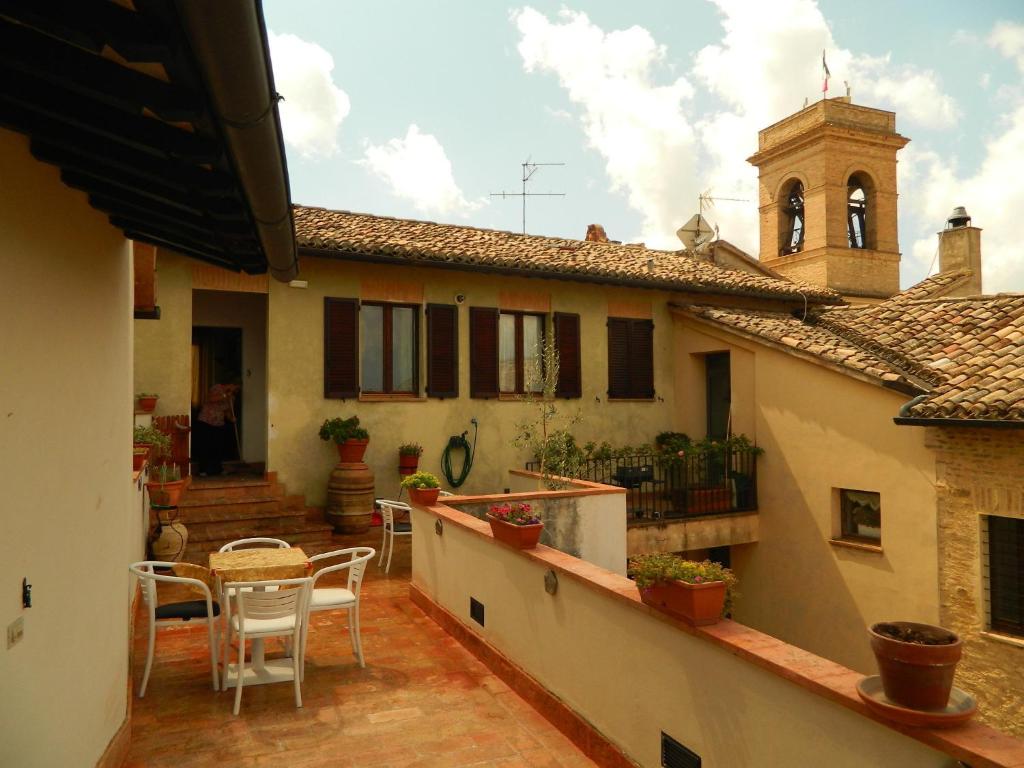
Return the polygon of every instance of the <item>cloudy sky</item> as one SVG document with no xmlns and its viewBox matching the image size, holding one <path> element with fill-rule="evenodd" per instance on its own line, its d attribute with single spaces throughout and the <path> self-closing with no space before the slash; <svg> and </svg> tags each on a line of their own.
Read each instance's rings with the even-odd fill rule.
<svg viewBox="0 0 1024 768">
<path fill-rule="evenodd" d="M 848 81 L 855 103 L 897 111 L 897 129 L 913 141 L 899 155 L 902 282 L 906 287 L 934 271 L 936 235 L 954 205 L 964 205 L 982 228 L 986 291 L 1024 291 L 1024 251 L 1016 224 L 1024 214 L 1024 4 L 1020 0 L 885 2 L 878 0 L 677 0 L 502 3 L 479 0 L 341 2 L 337 0 L 264 0 L 288 154 L 293 199 L 303 204 L 517 231 L 521 228 L 520 200 L 491 197 L 490 193 L 520 190 L 521 162 L 565 162 L 565 166 L 540 168 L 529 185 L 532 192 L 565 192 L 565 197 L 534 197 L 527 207 L 529 233 L 581 238 L 590 223 L 602 223 L 612 239 L 678 249 L 674 231 L 696 211 L 699 192 L 750 202 L 719 201 L 709 213 L 724 237 L 757 255 L 756 171 L 744 161 L 755 150 L 757 131 L 821 96 L 821 52 L 827 50 L 831 95 L 842 95 Z"/>
</svg>

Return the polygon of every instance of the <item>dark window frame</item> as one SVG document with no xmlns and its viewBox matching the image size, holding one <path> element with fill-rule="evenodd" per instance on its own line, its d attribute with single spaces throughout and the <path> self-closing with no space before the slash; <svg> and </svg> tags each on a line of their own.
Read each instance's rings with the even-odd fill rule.
<svg viewBox="0 0 1024 768">
<path fill-rule="evenodd" d="M 881 531 L 881 523 L 882 509 L 880 492 L 848 488 L 839 488 L 840 539 L 844 540 L 873 545 L 881 547 L 882 539 L 881 533 L 876 537 L 861 535 L 858 530 L 858 525 L 855 519 L 854 501 L 846 495 L 850 493 L 873 495 L 878 498 L 878 525 L 871 527 L 876 527 Z"/>
<path fill-rule="evenodd" d="M 548 337 L 548 317 L 547 313 L 516 310 L 508 310 L 498 309 L 498 336 L 497 347 L 499 367 L 498 387 L 499 395 L 523 395 L 528 394 L 526 390 L 523 318 L 527 316 L 539 318 L 541 323 L 540 350 L 541 375 L 545 374 L 543 369 L 544 363 L 543 354 L 544 346 Z M 514 341 L 515 353 L 515 390 L 501 390 L 500 364 L 501 360 L 501 319 L 503 315 L 513 316 L 515 320 L 515 337 Z M 537 394 L 542 390 L 537 390 L 531 394 Z"/>
<path fill-rule="evenodd" d="M 382 337 L 382 381 L 384 386 L 383 390 L 370 390 L 363 387 L 363 376 L 362 355 L 359 356 L 359 381 L 361 394 L 378 394 L 419 396 L 420 391 L 420 317 L 423 305 L 406 303 L 379 301 L 362 301 L 360 307 L 379 306 L 383 308 L 382 319 L 383 330 Z M 392 313 L 395 308 L 413 309 L 413 386 L 411 390 L 393 390 L 393 326 Z M 363 320 L 365 316 L 360 311 L 359 325 L 360 348 L 362 348 Z"/>
<path fill-rule="evenodd" d="M 988 625 L 991 631 L 1024 638 L 1024 519 L 989 514 L 986 518 L 987 550 L 985 566 L 985 584 L 988 600 Z"/>
</svg>

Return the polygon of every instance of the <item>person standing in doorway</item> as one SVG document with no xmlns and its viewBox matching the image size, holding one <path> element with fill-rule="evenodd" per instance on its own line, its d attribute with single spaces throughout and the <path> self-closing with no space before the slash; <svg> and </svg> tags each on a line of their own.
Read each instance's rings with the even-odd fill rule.
<svg viewBox="0 0 1024 768">
<path fill-rule="evenodd" d="M 237 450 L 234 427 L 235 414 L 233 405 L 235 395 L 240 391 L 240 384 L 214 384 L 207 393 L 196 422 L 196 433 L 194 437 L 194 446 L 200 476 L 219 475 L 223 473 L 223 462 L 234 456 Z"/>
</svg>

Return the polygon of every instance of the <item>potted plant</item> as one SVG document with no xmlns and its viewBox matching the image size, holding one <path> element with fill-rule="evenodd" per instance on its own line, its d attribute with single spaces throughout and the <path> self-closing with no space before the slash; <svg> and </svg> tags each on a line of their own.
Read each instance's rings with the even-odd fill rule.
<svg viewBox="0 0 1024 768">
<path fill-rule="evenodd" d="M 133 472 L 137 472 L 141 470 L 145 464 L 149 455 L 150 447 L 143 445 L 134 445 L 133 448 L 133 465 L 132 463 Z"/>
<path fill-rule="evenodd" d="M 133 430 L 133 444 L 135 448 L 147 448 L 149 458 L 154 459 L 160 456 L 169 455 L 171 447 L 171 438 L 152 425 L 148 426 L 136 425 Z"/>
<path fill-rule="evenodd" d="M 415 473 L 418 467 L 418 461 L 423 452 L 423 447 L 417 443 L 406 443 L 399 446 L 399 473 L 402 475 L 409 475 Z"/>
<path fill-rule="evenodd" d="M 537 545 L 543 529 L 543 523 L 528 503 L 507 504 L 491 505 L 487 518 L 494 538 L 517 549 L 530 549 Z"/>
<path fill-rule="evenodd" d="M 440 491 L 440 483 L 438 477 L 428 472 L 418 471 L 404 478 L 401 484 L 403 488 L 408 489 L 411 502 L 420 506 L 430 506 L 436 504 Z"/>
<path fill-rule="evenodd" d="M 337 446 L 340 463 L 361 463 L 369 441 L 369 434 L 365 428 L 360 427 L 360 422 L 357 415 L 346 419 L 336 418 L 325 420 L 319 430 L 319 437 L 325 441 L 333 441 Z"/>
<path fill-rule="evenodd" d="M 669 553 L 634 556 L 629 562 L 628 575 L 635 579 L 642 601 L 683 619 L 691 625 L 700 626 L 717 623 L 723 613 L 729 610 L 735 595 L 736 578 L 731 570 L 719 564 L 706 560 L 702 562 L 690 561 Z"/>
<path fill-rule="evenodd" d="M 150 498 L 150 503 L 159 506 L 176 507 L 187 484 L 187 479 L 182 479 L 179 467 L 175 464 L 163 464 L 154 468 L 146 485 Z"/>
<path fill-rule="evenodd" d="M 143 392 L 136 395 L 139 410 L 144 413 L 152 413 L 155 409 L 157 401 L 159 396 L 157 394 Z"/>
<path fill-rule="evenodd" d="M 962 654 L 962 642 L 956 634 L 944 628 L 920 623 L 896 621 L 877 623 L 870 627 L 869 632 L 872 650 L 875 655 L 886 697 L 896 704 L 916 710 L 941 711 L 947 707 L 956 667 Z"/>
</svg>

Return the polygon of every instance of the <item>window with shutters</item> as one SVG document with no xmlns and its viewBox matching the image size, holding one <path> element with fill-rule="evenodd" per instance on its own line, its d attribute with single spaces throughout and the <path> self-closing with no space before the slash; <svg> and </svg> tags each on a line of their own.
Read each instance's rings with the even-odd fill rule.
<svg viewBox="0 0 1024 768">
<path fill-rule="evenodd" d="M 648 319 L 609 318 L 607 323 L 608 329 L 608 368 L 609 376 L 608 397 L 615 399 L 650 399 L 654 397 L 653 362 L 653 321 Z"/>
<path fill-rule="evenodd" d="M 542 362 L 544 338 L 544 315 L 519 312 L 503 312 L 499 314 L 498 369 L 499 392 L 503 394 L 521 394 L 528 391 L 539 392 L 543 390 L 542 371 Z"/>
<path fill-rule="evenodd" d="M 458 373 L 458 309 L 456 305 L 429 304 L 426 309 L 427 319 L 427 391 L 428 397 L 447 398 L 458 397 L 459 392 Z"/>
<path fill-rule="evenodd" d="M 995 631 L 1024 637 L 1024 519 L 993 516 L 985 516 L 983 550 L 987 555 L 987 570 L 985 582 L 989 607 L 989 626 Z"/>
<path fill-rule="evenodd" d="M 556 397 L 571 398 L 578 398 L 582 396 L 580 327 L 580 318 L 578 314 L 573 314 L 556 312 L 553 318 L 554 340 L 559 362 L 556 390 Z"/>
<path fill-rule="evenodd" d="M 470 331 L 470 396 L 474 398 L 496 398 L 499 394 L 498 349 L 499 321 L 497 308 L 471 307 L 469 311 Z"/>
<path fill-rule="evenodd" d="M 361 342 L 361 393 L 418 394 L 418 346 L 419 306 L 363 302 L 360 310 Z"/>
<path fill-rule="evenodd" d="M 325 301 L 324 316 L 324 398 L 353 398 L 359 394 L 358 372 L 358 323 L 359 307 L 357 299 L 335 298 L 327 297 Z"/>
</svg>

